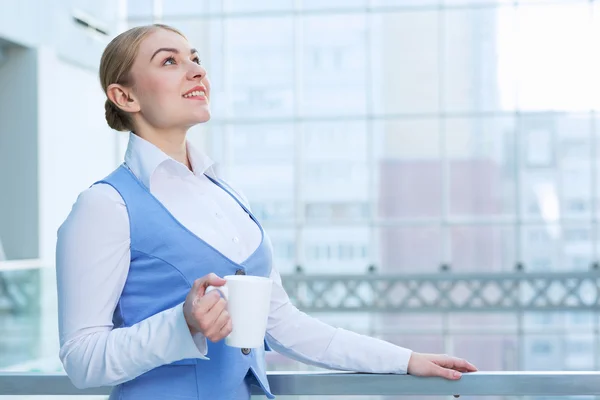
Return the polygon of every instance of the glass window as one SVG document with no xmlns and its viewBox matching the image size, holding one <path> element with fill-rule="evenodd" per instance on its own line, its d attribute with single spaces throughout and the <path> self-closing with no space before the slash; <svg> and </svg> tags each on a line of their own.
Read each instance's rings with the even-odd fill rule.
<svg viewBox="0 0 600 400">
<path fill-rule="evenodd" d="M 293 19 L 289 17 L 256 17 L 254 18 L 237 18 L 225 20 L 226 56 L 229 62 L 225 63 L 228 89 L 227 97 L 228 105 L 227 111 L 230 117 L 254 118 L 291 116 L 294 108 L 294 72 Z"/>
<path fill-rule="evenodd" d="M 425 10 L 418 10 L 407 12 L 389 12 L 373 13 L 370 20 L 372 42 L 370 60 L 372 60 L 371 72 L 372 109 L 375 114 L 401 114 L 436 113 L 440 111 L 439 42 L 439 14 L 436 8 Z"/>
<path fill-rule="evenodd" d="M 478 112 L 508 110 L 514 110 L 516 105 L 516 82 L 512 67 L 515 61 L 515 13 L 512 7 L 485 7 L 478 8 L 458 7 L 454 9 L 447 9 L 443 14 L 443 60 L 440 64 L 442 69 L 443 82 L 442 89 L 443 109 L 448 112 Z"/>
<path fill-rule="evenodd" d="M 378 209 L 378 216 L 385 220 L 403 218 L 428 217 L 440 217 L 442 210 L 442 163 L 440 157 L 440 141 L 438 121 L 434 120 L 401 120 L 378 121 L 373 124 L 373 146 L 375 169 L 370 172 L 374 175 L 376 202 Z"/>
<path fill-rule="evenodd" d="M 450 118 L 445 120 L 444 139 L 445 151 L 448 158 L 449 192 L 449 212 L 453 215 L 478 217 L 494 215 L 514 216 L 516 212 L 516 179 L 517 167 L 514 155 L 515 127 L 513 117 L 475 117 L 471 118 Z"/>
<path fill-rule="evenodd" d="M 542 4 L 531 0 L 531 4 L 522 4 L 517 7 L 517 19 L 516 30 L 518 51 L 516 60 L 517 64 L 518 90 L 518 109 L 525 111 L 564 110 L 589 110 L 592 102 L 593 91 L 590 85 L 596 73 L 593 68 L 592 59 L 594 52 L 588 50 L 593 47 L 592 22 L 589 3 L 582 1 L 570 1 Z M 556 29 L 557 23 L 561 26 L 560 30 Z"/>
<path fill-rule="evenodd" d="M 301 20 L 301 24 L 303 37 L 301 74 L 303 74 L 303 82 L 300 99 L 300 113 L 310 115 L 364 115 L 366 111 L 367 92 L 366 67 L 367 60 L 366 47 L 366 18 L 364 14 L 304 16 Z"/>
<path fill-rule="evenodd" d="M 450 227 L 451 258 L 450 263 L 453 271 L 471 271 L 479 273 L 488 272 L 513 271 L 517 260 L 516 255 L 517 237 L 514 227 L 487 225 L 468 225 L 464 226 L 456 225 Z"/>
</svg>

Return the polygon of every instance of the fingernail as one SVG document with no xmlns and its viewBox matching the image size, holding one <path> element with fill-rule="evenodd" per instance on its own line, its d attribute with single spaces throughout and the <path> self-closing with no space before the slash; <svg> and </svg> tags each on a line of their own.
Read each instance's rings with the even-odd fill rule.
<svg viewBox="0 0 600 400">
<path fill-rule="evenodd" d="M 456 379 L 457 378 L 461 376 L 461 373 L 457 371 L 454 371 L 453 375 Z"/>
</svg>

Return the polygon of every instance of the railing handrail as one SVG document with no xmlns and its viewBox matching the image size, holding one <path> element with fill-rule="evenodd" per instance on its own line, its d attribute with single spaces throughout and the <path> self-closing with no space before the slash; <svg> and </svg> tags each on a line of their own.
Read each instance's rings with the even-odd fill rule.
<svg viewBox="0 0 600 400">
<path fill-rule="evenodd" d="M 536 395 L 571 396 L 580 395 L 600 395 L 600 372 L 582 371 L 509 371 L 479 372 L 464 374 L 459 381 L 451 381 L 440 378 L 425 378 L 406 375 L 347 373 L 343 372 L 284 372 L 279 371 L 267 373 L 272 392 L 276 395 L 326 395 L 330 396 L 375 395 L 470 395 L 489 396 Z M 16 373 L 0 373 L 0 395 L 109 395 L 111 388 L 105 387 L 82 389 L 75 388 L 67 376 L 63 374 Z M 257 387 L 253 394 L 261 394 Z"/>
<path fill-rule="evenodd" d="M 8 260 L 0 261 L 0 271 L 28 270 L 34 269 L 38 269 L 46 267 L 41 259 L 20 259 L 18 260 Z"/>
</svg>

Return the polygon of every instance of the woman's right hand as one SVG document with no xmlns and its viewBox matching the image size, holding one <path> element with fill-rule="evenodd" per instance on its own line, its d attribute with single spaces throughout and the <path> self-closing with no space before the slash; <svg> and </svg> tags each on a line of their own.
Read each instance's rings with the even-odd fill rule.
<svg viewBox="0 0 600 400">
<path fill-rule="evenodd" d="M 222 286 L 227 282 L 213 273 L 212 273 L 195 280 L 193 285 L 186 298 L 183 308 L 184 315 L 189 328 L 192 334 L 202 333 L 205 337 L 213 342 L 216 342 L 221 340 L 231 333 L 232 329 L 232 325 L 230 316 L 226 308 L 227 304 L 226 300 L 221 297 L 219 290 L 214 290 L 205 295 L 205 292 L 208 286 Z"/>
</svg>

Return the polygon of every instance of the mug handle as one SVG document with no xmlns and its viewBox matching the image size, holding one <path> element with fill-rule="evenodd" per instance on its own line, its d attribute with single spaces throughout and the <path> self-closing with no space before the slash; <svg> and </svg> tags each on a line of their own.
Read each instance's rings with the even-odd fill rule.
<svg viewBox="0 0 600 400">
<path fill-rule="evenodd" d="M 228 289 L 225 284 L 224 286 L 214 287 L 216 286 L 208 286 L 205 291 L 204 295 L 206 295 L 211 292 L 215 290 L 218 290 L 225 299 L 226 300 L 228 300 L 229 295 L 228 293 Z"/>
</svg>

